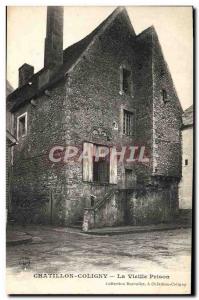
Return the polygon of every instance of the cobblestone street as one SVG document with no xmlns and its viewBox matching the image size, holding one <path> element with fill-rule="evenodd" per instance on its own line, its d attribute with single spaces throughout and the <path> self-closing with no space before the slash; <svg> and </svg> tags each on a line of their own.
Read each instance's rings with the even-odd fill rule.
<svg viewBox="0 0 199 300">
<path fill-rule="evenodd" d="M 108 271 L 119 272 L 142 272 L 147 269 L 155 270 L 161 272 L 168 272 L 181 268 L 185 271 L 190 267 L 186 260 L 190 260 L 191 250 L 191 229 L 180 229 L 167 231 L 129 234 L 110 236 L 103 236 L 87 235 L 82 233 L 75 229 L 69 228 L 56 228 L 41 226 L 27 226 L 22 230 L 31 235 L 33 239 L 31 243 L 12 246 L 7 246 L 7 269 L 12 272 L 14 271 L 19 272 L 25 269 L 34 272 L 40 273 L 81 272 L 92 271 L 104 272 Z"/>
</svg>

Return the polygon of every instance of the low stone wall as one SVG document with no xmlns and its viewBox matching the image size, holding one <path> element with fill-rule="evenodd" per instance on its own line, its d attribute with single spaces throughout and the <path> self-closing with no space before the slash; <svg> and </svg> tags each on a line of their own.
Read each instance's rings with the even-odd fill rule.
<svg viewBox="0 0 199 300">
<path fill-rule="evenodd" d="M 118 193 L 116 193 L 108 200 L 110 201 L 105 202 L 103 206 L 98 210 L 96 211 L 95 218 L 95 224 L 98 226 L 96 227 L 113 226 L 118 226 L 124 224 L 124 220 L 125 214 L 124 216 L 125 208 L 125 202 L 121 197 L 120 198 Z"/>
<path fill-rule="evenodd" d="M 109 198 L 97 209 L 92 208 L 86 209 L 84 215 L 83 230 L 86 231 L 93 228 L 98 228 L 106 226 L 137 225 L 142 225 L 164 223 L 168 223 L 174 221 L 176 217 L 178 209 L 178 188 L 176 182 L 166 183 L 166 185 L 160 184 L 157 186 L 140 187 L 135 189 L 123 190 L 116 192 Z"/>
<path fill-rule="evenodd" d="M 172 222 L 175 218 L 177 212 L 178 202 L 177 186 L 173 185 L 163 188 L 159 187 L 150 187 L 139 189 L 133 191 L 128 194 L 127 203 L 128 210 L 127 211 L 127 221 L 129 225 L 142 225 Z"/>
<path fill-rule="evenodd" d="M 92 208 L 85 209 L 84 215 L 83 226 L 83 231 L 86 231 L 93 228 L 98 228 L 106 226 L 117 226 L 122 225 L 124 224 L 125 216 L 125 207 L 126 203 L 125 199 L 121 198 L 119 193 L 116 191 L 109 197 L 108 197 L 106 201 L 104 201 L 100 207 Z"/>
</svg>

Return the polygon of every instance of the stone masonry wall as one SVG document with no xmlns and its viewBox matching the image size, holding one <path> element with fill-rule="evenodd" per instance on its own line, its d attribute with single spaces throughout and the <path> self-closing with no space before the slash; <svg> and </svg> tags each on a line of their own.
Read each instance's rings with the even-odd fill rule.
<svg viewBox="0 0 199 300">
<path fill-rule="evenodd" d="M 128 224 L 135 225 L 142 225 L 164 223 L 174 221 L 176 216 L 178 200 L 176 196 L 178 193 L 178 186 L 176 182 L 171 182 L 163 185 L 143 187 L 134 191 L 129 193 L 127 200 L 128 214 L 126 218 L 128 219 Z"/>
<path fill-rule="evenodd" d="M 72 71 L 68 74 L 67 97 L 65 105 L 65 109 L 70 112 L 70 117 L 67 117 L 66 124 L 68 132 L 68 138 L 67 143 L 74 146 L 82 147 L 83 142 L 86 141 L 110 146 L 147 144 L 149 155 L 151 155 L 152 127 L 152 113 L 151 109 L 152 105 L 152 84 L 150 56 L 151 42 L 150 37 L 145 41 L 140 39 L 136 49 L 135 44 L 135 38 L 132 34 L 127 23 L 122 13 L 114 21 L 106 30 L 103 34 L 96 37 L 92 44 L 87 50 Z M 67 183 L 67 220 L 69 217 L 71 222 L 77 218 L 82 216 L 84 207 L 89 207 L 91 194 L 96 195 L 98 200 L 103 196 L 105 192 L 112 188 L 112 184 L 104 184 L 83 182 L 82 177 L 82 164 L 78 162 L 68 164 Z M 124 108 L 135 111 L 136 118 L 134 136 L 130 138 L 122 134 L 122 114 Z M 120 69 L 121 65 L 128 66 L 132 71 L 132 80 L 133 88 L 132 95 L 120 94 Z M 118 182 L 117 187 L 125 187 L 125 163 L 118 163 Z M 144 172 L 142 167 L 137 167 L 133 164 L 131 167 L 136 174 L 146 175 L 140 177 L 144 181 L 145 177 L 149 176 L 151 171 L 150 166 L 144 166 Z M 107 133 L 106 137 L 92 134 L 95 129 L 101 129 Z M 118 130 L 114 130 L 113 122 L 118 123 Z M 142 48 L 144 52 L 142 56 L 136 57 Z"/>
<path fill-rule="evenodd" d="M 12 191 L 12 206 L 16 219 L 26 222 L 62 224 L 68 225 L 75 222 L 83 217 L 84 209 L 91 206 L 90 198 L 91 194 L 96 196 L 96 201 L 102 199 L 105 194 L 112 189 L 125 189 L 125 168 L 131 168 L 139 183 L 144 187 L 150 180 L 151 174 L 175 177 L 180 176 L 180 137 L 179 133 L 180 119 L 180 111 L 176 103 L 176 97 L 170 76 L 161 53 L 157 39 L 151 27 L 135 38 L 134 32 L 129 24 L 125 13 L 121 11 L 103 33 L 96 36 L 90 45 L 77 62 L 68 72 L 65 79 L 49 90 L 49 95 L 43 94 L 35 100 L 36 106 L 29 103 L 20 108 L 15 114 L 15 129 L 18 115 L 28 112 L 28 133 L 15 148 L 14 157 Z M 131 146 L 140 145 L 146 147 L 149 164 L 135 164 L 127 165 L 123 162 L 119 162 L 117 171 L 118 181 L 117 185 L 84 182 L 82 175 L 82 162 L 75 160 L 65 163 L 55 163 L 49 160 L 49 151 L 54 146 L 77 146 L 81 151 L 84 141 L 110 146 Z M 170 208 L 176 205 L 177 193 L 174 182 L 164 189 L 160 182 L 156 194 L 152 189 L 130 195 L 129 202 L 130 211 L 129 222 L 135 224 L 154 222 L 156 213 L 158 221 L 163 221 L 169 218 Z M 134 133 L 132 137 L 123 135 L 123 109 L 133 111 L 135 115 Z M 131 96 L 121 92 L 121 65 L 129 68 L 132 72 L 132 81 Z M 163 88 L 167 89 L 170 101 L 165 104 L 160 101 L 160 90 Z M 101 223 L 106 226 L 104 217 L 107 208 L 97 215 Z M 117 211 L 111 206 L 109 208 L 114 220 L 118 215 Z M 119 219 L 114 224 L 122 222 L 123 206 Z M 114 128 L 114 124 L 118 124 L 118 130 Z M 152 53 L 152 42 L 154 46 Z"/>
<path fill-rule="evenodd" d="M 176 196 L 178 192 L 178 183 L 174 180 L 166 181 L 164 182 L 157 179 L 154 185 L 148 186 L 136 187 L 133 189 L 116 191 L 107 201 L 104 201 L 100 209 L 86 209 L 84 215 L 83 230 L 86 231 L 93 228 L 99 228 L 105 226 L 143 225 L 163 223 L 174 222 L 177 214 L 178 200 Z"/>
<path fill-rule="evenodd" d="M 138 182 L 143 183 L 147 182 L 152 172 L 153 155 L 152 146 L 153 122 L 153 94 L 152 71 L 152 38 L 151 29 L 149 28 L 136 37 L 136 41 L 133 47 L 135 49 L 135 53 L 136 63 L 133 67 L 136 71 L 134 87 L 135 85 L 135 96 L 134 100 L 136 103 L 136 142 L 138 145 L 142 145 L 146 147 L 146 154 L 149 159 L 149 163 L 145 164 L 137 164 L 136 169 L 136 173 L 138 177 Z"/>
<path fill-rule="evenodd" d="M 121 198 L 120 194 L 116 193 L 108 200 L 110 201 L 105 202 L 103 206 L 95 213 L 95 227 L 112 226 L 117 226 L 124 225 L 125 221 L 126 206 L 126 202 Z"/>
<path fill-rule="evenodd" d="M 63 137 L 64 125 L 62 122 L 62 116 L 64 115 L 63 104 L 65 97 L 65 82 L 60 82 L 58 86 L 49 91 L 49 96 L 44 94 L 35 100 L 36 106 L 29 103 L 19 109 L 15 114 L 15 136 L 17 125 L 17 117 L 26 112 L 28 120 L 27 135 L 19 139 L 19 144 L 15 146 L 14 151 L 13 179 L 12 182 L 12 212 L 17 220 L 21 222 L 51 223 L 64 223 L 65 219 L 65 203 L 63 200 L 66 194 L 66 181 L 65 168 L 60 168 L 60 166 L 49 161 L 49 152 L 52 147 L 63 143 Z"/>
<path fill-rule="evenodd" d="M 182 113 L 178 98 L 176 93 L 168 67 L 164 59 L 158 39 L 157 35 L 154 30 L 153 35 L 153 144 L 154 150 L 153 161 L 154 159 L 153 169 L 154 175 L 158 175 L 176 177 L 180 178 L 181 174 L 181 135 L 180 131 L 181 125 L 181 113 Z M 163 101 L 162 94 L 163 88 L 167 94 L 166 102 Z"/>
</svg>

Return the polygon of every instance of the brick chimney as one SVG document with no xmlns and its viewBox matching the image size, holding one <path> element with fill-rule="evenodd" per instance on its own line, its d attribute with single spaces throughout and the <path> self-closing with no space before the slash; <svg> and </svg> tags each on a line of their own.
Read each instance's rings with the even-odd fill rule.
<svg viewBox="0 0 199 300">
<path fill-rule="evenodd" d="M 44 63 L 44 67 L 52 67 L 63 63 L 63 13 L 64 11 L 62 6 L 51 6 L 47 7 L 47 24 L 46 33 L 45 44 Z"/>
<path fill-rule="evenodd" d="M 20 67 L 18 71 L 19 71 L 19 87 L 20 87 L 26 84 L 33 75 L 34 73 L 34 67 L 30 65 L 25 63 L 26 64 L 24 64 Z"/>
</svg>

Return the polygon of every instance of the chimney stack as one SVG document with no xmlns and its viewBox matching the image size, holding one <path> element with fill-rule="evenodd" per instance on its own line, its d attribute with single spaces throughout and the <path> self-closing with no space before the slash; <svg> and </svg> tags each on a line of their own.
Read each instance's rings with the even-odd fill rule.
<svg viewBox="0 0 199 300">
<path fill-rule="evenodd" d="M 18 71 L 19 71 L 19 87 L 21 87 L 26 84 L 28 83 L 29 79 L 33 76 L 34 72 L 34 67 L 30 65 L 25 63 L 26 64 L 24 64 L 20 67 Z"/>
<path fill-rule="evenodd" d="M 62 6 L 51 6 L 47 7 L 47 24 L 46 33 L 45 44 L 44 63 L 44 67 L 53 67 L 57 65 L 59 65 L 63 63 L 63 13 L 64 11 Z"/>
</svg>

